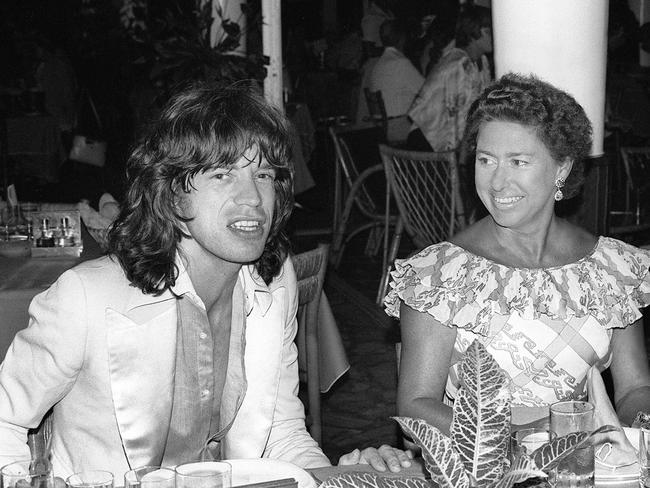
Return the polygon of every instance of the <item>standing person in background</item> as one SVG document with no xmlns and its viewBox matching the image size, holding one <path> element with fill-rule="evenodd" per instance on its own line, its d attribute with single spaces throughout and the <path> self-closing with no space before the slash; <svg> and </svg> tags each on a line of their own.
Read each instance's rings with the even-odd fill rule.
<svg viewBox="0 0 650 488">
<path fill-rule="evenodd" d="M 370 91 L 381 91 L 388 119 L 387 141 L 406 141 L 411 124 L 407 112 L 424 81 L 424 77 L 404 54 L 404 51 L 408 36 L 406 23 L 397 19 L 384 21 L 380 29 L 380 37 L 385 47 L 382 55 L 378 60 L 371 72 L 368 84 Z"/>
<path fill-rule="evenodd" d="M 112 471 L 118 480 L 130 468 L 148 465 L 172 466 L 193 461 L 233 458 L 273 458 L 308 467 L 328 466 L 330 462 L 306 430 L 304 410 L 299 398 L 296 336 L 297 286 L 284 229 L 293 205 L 293 177 L 287 121 L 252 88 L 242 83 L 223 88 L 207 85 L 190 88 L 171 98 L 132 152 L 127 167 L 128 189 L 120 212 L 109 233 L 109 255 L 80 264 L 62 274 L 50 288 L 32 299 L 29 327 L 17 333 L 0 368 L 0 465 L 29 457 L 27 430 L 36 427 L 51 408 L 53 474 L 64 478 L 77 471 L 100 469 Z M 387 446 L 354 451 L 340 459 L 341 464 L 369 463 L 377 469 L 398 471 L 411 463 L 406 453 Z"/>
<path fill-rule="evenodd" d="M 480 33 L 480 29 L 473 17 L 463 13 L 458 20 L 452 15 L 446 17 L 440 16 L 436 17 L 430 26 L 432 45 L 429 65 L 434 65 L 430 70 L 423 85 L 408 112 L 413 122 L 408 138 L 408 147 L 415 150 L 434 151 L 443 151 L 457 148 L 462 137 L 466 116 L 471 104 L 486 85 L 487 77 L 464 49 L 472 38 L 467 31 Z M 481 44 L 475 46 L 474 52 L 480 56 L 484 54 L 479 48 Z M 461 34 L 462 47 L 457 46 L 456 35 Z M 464 27 L 458 31 L 458 26 Z"/>
</svg>

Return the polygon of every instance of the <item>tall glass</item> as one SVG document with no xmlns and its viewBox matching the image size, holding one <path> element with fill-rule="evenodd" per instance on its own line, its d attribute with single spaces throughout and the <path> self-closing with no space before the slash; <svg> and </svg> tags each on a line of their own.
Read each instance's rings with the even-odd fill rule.
<svg viewBox="0 0 650 488">
<path fill-rule="evenodd" d="M 176 488 L 231 488 L 231 465 L 226 462 L 197 462 L 179 465 L 175 468 L 176 474 Z"/>
<path fill-rule="evenodd" d="M 158 466 L 144 466 L 126 472 L 124 476 L 124 484 L 125 488 L 175 488 L 175 470 Z"/>
<path fill-rule="evenodd" d="M 32 460 L 25 460 L 11 463 L 2 467 L 0 471 L 1 485 L 4 488 L 18 488 L 25 486 L 35 488 L 54 488 L 54 478 L 51 470 L 40 463 L 30 466 Z"/>
<path fill-rule="evenodd" d="M 576 450 L 556 467 L 549 476 L 549 483 L 556 488 L 594 488 L 594 448 L 592 444 Z M 550 430 L 558 437 L 575 432 L 592 432 L 594 427 L 594 405 L 585 401 L 564 401 L 550 405 Z"/>
<path fill-rule="evenodd" d="M 98 470 L 89 470 L 75 473 L 66 479 L 66 483 L 69 488 L 113 488 L 114 484 L 114 477 L 112 473 L 108 471 Z"/>
<path fill-rule="evenodd" d="M 640 428 L 639 437 L 639 461 L 641 472 L 641 487 L 650 488 L 650 428 Z"/>
</svg>

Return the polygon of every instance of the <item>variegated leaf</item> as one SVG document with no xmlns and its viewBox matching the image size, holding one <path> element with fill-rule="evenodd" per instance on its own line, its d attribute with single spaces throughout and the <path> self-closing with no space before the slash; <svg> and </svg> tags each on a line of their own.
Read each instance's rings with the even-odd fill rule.
<svg viewBox="0 0 650 488">
<path fill-rule="evenodd" d="M 530 457 L 523 453 L 520 453 L 512 464 L 509 470 L 499 481 L 494 488 L 511 488 L 514 484 L 523 482 L 531 478 L 545 478 L 548 476 L 536 467 L 534 461 Z"/>
<path fill-rule="evenodd" d="M 474 340 L 463 355 L 459 370 L 459 378 L 462 386 L 478 401 L 488 402 L 498 397 L 503 397 L 504 393 L 509 394 L 509 377 L 500 367 L 493 357 L 487 350 L 478 340 Z"/>
<path fill-rule="evenodd" d="M 468 488 L 470 483 L 459 455 L 452 445 L 451 440 L 434 427 L 422 420 L 403 417 L 393 417 L 399 424 L 402 429 L 422 450 L 422 455 L 427 469 L 430 473 L 433 481 L 443 488 Z"/>
<path fill-rule="evenodd" d="M 395 477 L 397 478 L 384 478 L 376 474 L 367 472 L 365 473 L 360 472 L 358 473 L 350 473 L 337 475 L 329 478 L 321 484 L 319 488 L 433 488 L 431 483 L 425 479 L 419 478 Z"/>
<path fill-rule="evenodd" d="M 593 436 L 618 430 L 618 428 L 611 425 L 605 425 L 589 433 L 585 432 L 574 432 L 561 437 L 556 438 L 552 441 L 541 446 L 532 453 L 531 457 L 539 469 L 547 472 L 555 467 L 575 450 L 584 446 L 588 443 Z"/>
<path fill-rule="evenodd" d="M 483 345 L 475 340 L 466 351 L 461 366 L 461 387 L 454 403 L 453 419 L 450 430 L 452 443 L 459 453 L 466 470 L 475 479 L 478 486 L 487 486 L 496 483 L 503 475 L 507 467 L 507 457 L 511 412 L 511 399 L 507 376 Z"/>
</svg>

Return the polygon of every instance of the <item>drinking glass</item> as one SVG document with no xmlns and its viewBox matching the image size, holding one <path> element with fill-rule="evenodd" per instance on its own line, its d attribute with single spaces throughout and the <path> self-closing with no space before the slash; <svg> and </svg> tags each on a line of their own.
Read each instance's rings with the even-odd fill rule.
<svg viewBox="0 0 650 488">
<path fill-rule="evenodd" d="M 231 466 L 226 462 L 197 462 L 195 463 L 189 463 L 180 465 L 175 468 L 176 476 L 176 488 L 231 488 Z"/>
<path fill-rule="evenodd" d="M 650 488 L 650 428 L 640 428 L 639 437 L 639 461 L 641 473 L 641 487 Z"/>
<path fill-rule="evenodd" d="M 557 488 L 592 488 L 594 484 L 594 445 L 588 445 L 575 451 L 561 462 L 549 475 L 549 483 Z M 594 405 L 585 401 L 572 401 L 561 401 L 550 406 L 550 430 L 558 437 L 575 432 L 592 432 L 594 424 L 593 417 Z"/>
<path fill-rule="evenodd" d="M 125 488 L 175 488 L 175 470 L 158 466 L 144 466 L 126 472 L 124 476 L 124 484 Z"/>
<path fill-rule="evenodd" d="M 114 477 L 112 472 L 100 470 L 89 470 L 75 473 L 66 479 L 66 483 L 69 488 L 113 488 L 114 484 Z"/>
<path fill-rule="evenodd" d="M 555 438 L 555 434 L 546 428 L 527 428 L 512 432 L 510 446 L 510 458 L 513 462 L 519 452 L 522 452 L 530 456 L 533 452 L 544 444 Z"/>
<path fill-rule="evenodd" d="M 0 471 L 1 485 L 4 488 L 20 488 L 23 486 L 37 488 L 54 488 L 54 478 L 51 469 L 46 468 L 40 463 L 33 466 L 30 473 L 30 468 L 31 460 L 25 460 L 11 463 L 2 467 Z"/>
</svg>

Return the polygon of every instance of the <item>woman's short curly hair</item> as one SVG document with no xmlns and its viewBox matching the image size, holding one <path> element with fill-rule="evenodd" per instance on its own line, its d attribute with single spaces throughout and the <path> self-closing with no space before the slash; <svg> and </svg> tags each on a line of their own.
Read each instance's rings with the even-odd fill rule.
<svg viewBox="0 0 650 488">
<path fill-rule="evenodd" d="M 127 189 L 121 212 L 109 232 L 109 250 L 119 261 L 129 280 L 145 293 L 160 294 L 174 285 L 178 272 L 175 262 L 179 242 L 185 235 L 181 226 L 184 220 L 176 206 L 180 193 L 190 191 L 193 177 L 210 169 L 233 166 L 248 148 L 258 149 L 258 157 L 264 157 L 276 170 L 275 186 L 276 194 L 273 222 L 263 253 L 254 264 L 258 273 L 268 283 L 278 274 L 289 251 L 289 242 L 283 230 L 293 207 L 293 170 L 290 160 L 290 135 L 285 117 L 265 101 L 254 84 L 240 82 L 224 88 L 209 84 L 196 84 L 172 97 L 155 120 L 148 128 L 132 152 L 127 163 Z"/>
<path fill-rule="evenodd" d="M 534 128 L 538 137 L 545 145 L 554 159 L 559 162 L 563 161 L 567 158 L 573 161 L 573 167 L 562 191 L 567 199 L 577 195 L 584 181 L 584 160 L 589 154 L 592 141 L 592 126 L 583 108 L 571 95 L 532 75 L 510 73 L 505 75 L 484 90 L 482 94 L 473 103 L 468 113 L 463 142 L 470 154 L 474 154 L 479 131 L 483 123 L 490 121 L 501 121 L 514 122 Z"/>
</svg>

